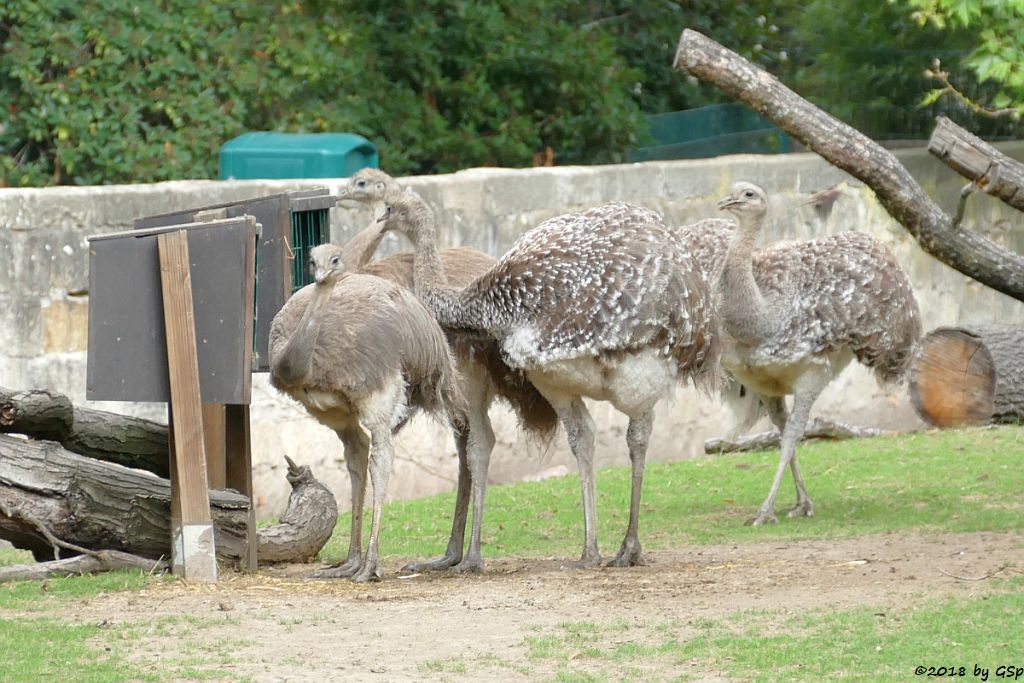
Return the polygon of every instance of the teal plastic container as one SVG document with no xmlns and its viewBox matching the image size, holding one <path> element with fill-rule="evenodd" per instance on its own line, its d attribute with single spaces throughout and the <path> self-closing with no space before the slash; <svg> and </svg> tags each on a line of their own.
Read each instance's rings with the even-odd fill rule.
<svg viewBox="0 0 1024 683">
<path fill-rule="evenodd" d="M 221 147 L 219 155 L 219 176 L 220 180 L 237 179 L 272 179 L 349 177 L 362 168 L 379 166 L 379 154 L 374 144 L 363 136 L 347 133 L 323 133 L 307 134 L 272 132 L 250 132 L 230 140 Z"/>
</svg>

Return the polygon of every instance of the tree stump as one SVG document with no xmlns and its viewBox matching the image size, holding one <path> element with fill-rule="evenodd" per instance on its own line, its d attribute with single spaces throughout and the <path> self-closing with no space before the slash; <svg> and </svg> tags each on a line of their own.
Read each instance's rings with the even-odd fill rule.
<svg viewBox="0 0 1024 683">
<path fill-rule="evenodd" d="M 949 427 L 996 422 L 1014 422 L 1024 419 L 1024 328 L 1018 327 L 988 325 L 984 326 L 940 327 L 930 332 L 922 339 L 920 348 L 912 364 L 909 387 L 910 397 L 919 416 L 932 426 Z"/>
</svg>

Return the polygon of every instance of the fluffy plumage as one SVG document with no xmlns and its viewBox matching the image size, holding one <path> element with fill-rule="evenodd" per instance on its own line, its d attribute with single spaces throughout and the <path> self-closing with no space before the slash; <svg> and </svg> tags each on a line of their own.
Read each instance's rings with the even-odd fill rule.
<svg viewBox="0 0 1024 683">
<path fill-rule="evenodd" d="M 579 467 L 584 508 L 584 548 L 579 564 L 590 566 L 601 562 L 596 539 L 596 511 L 593 463 L 594 425 L 581 397 L 607 400 L 631 418 L 626 437 L 634 473 L 629 526 L 613 565 L 626 566 L 641 562 L 638 528 L 640 493 L 654 405 L 683 377 L 706 378 L 717 375 L 716 318 L 709 288 L 694 261 L 670 234 L 659 216 L 643 208 L 617 203 L 551 219 L 524 234 L 492 269 L 461 290 L 446 285 L 443 264 L 437 250 L 432 210 L 414 193 L 389 193 L 384 219 L 387 227 L 405 233 L 416 247 L 415 286 L 418 294 L 443 326 L 489 334 L 497 340 L 508 365 L 522 370 L 555 409 L 566 428 Z"/>
<path fill-rule="evenodd" d="M 789 516 L 813 515 L 813 506 L 800 476 L 795 449 L 807 422 L 811 406 L 824 387 L 854 358 L 874 370 L 880 382 L 899 382 L 908 367 L 921 331 L 920 315 L 908 278 L 887 248 L 869 235 L 855 231 L 815 240 L 777 243 L 755 252 L 754 245 L 769 205 L 763 189 L 749 183 L 737 183 L 718 206 L 737 215 L 738 222 L 724 249 L 725 233 L 721 222 L 705 222 L 680 231 L 680 235 L 700 243 L 706 270 L 721 273 L 718 283 L 726 345 L 721 362 L 735 378 L 755 393 L 782 434 L 781 460 L 770 492 L 751 524 L 775 522 L 774 501 L 787 465 L 792 469 L 799 500 Z M 783 397 L 795 395 L 792 413 L 787 415 Z"/>
<path fill-rule="evenodd" d="M 363 274 L 346 274 L 338 246 L 324 245 L 311 250 L 311 262 L 317 273 L 317 282 L 296 292 L 276 315 L 271 326 L 269 346 L 272 385 L 302 403 L 317 420 L 336 431 L 345 445 L 347 466 L 353 479 L 353 527 L 349 559 L 327 576 L 353 576 L 358 582 L 379 578 L 379 533 L 383 503 L 393 456 L 392 433 L 417 407 L 462 423 L 466 406 L 457 385 L 455 367 L 443 334 L 431 315 L 407 289 L 381 278 Z M 360 560 L 361 515 L 367 468 L 374 487 L 371 535 L 365 558 Z"/>
<path fill-rule="evenodd" d="M 552 407 L 526 378 L 523 372 L 510 368 L 502 358 L 496 342 L 493 338 L 446 329 L 448 341 L 455 355 L 463 392 L 469 400 L 466 424 L 456 430 L 456 446 L 460 462 L 456 502 L 450 539 L 444 556 L 434 561 L 410 564 L 407 568 L 411 571 L 452 568 L 456 571 L 482 571 L 484 566 L 481 547 L 481 530 L 489 461 L 495 440 L 488 413 L 494 398 L 499 397 L 508 403 L 517 414 L 521 426 L 528 435 L 542 439 L 549 438 L 559 423 Z M 413 271 L 414 259 L 411 253 L 395 254 L 371 263 L 370 259 L 384 234 L 384 225 L 375 221 L 342 247 L 344 261 L 354 269 L 381 277 L 411 289 L 414 285 Z M 456 247 L 443 250 L 440 255 L 447 275 L 447 284 L 462 288 L 494 265 L 494 257 L 471 248 Z M 341 198 L 374 204 L 381 202 L 388 190 L 401 190 L 399 184 L 385 173 L 376 169 L 362 169 L 352 179 L 348 187 L 342 191 Z M 473 501 L 474 513 L 468 552 L 463 552 L 470 497 Z"/>
</svg>

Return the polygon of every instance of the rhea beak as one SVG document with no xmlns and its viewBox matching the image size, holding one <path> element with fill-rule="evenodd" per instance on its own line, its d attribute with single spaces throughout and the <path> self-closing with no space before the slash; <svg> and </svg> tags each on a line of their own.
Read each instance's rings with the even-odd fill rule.
<svg viewBox="0 0 1024 683">
<path fill-rule="evenodd" d="M 392 209 L 390 205 L 386 205 L 383 212 L 377 219 L 376 223 L 383 223 L 387 221 L 391 214 Z"/>
<path fill-rule="evenodd" d="M 323 284 L 327 280 L 329 275 L 329 271 L 325 269 L 317 267 L 315 271 L 314 276 L 315 282 L 318 284 Z"/>
<path fill-rule="evenodd" d="M 738 203 L 738 200 L 734 197 L 730 195 L 725 197 L 721 199 L 717 202 L 717 208 L 720 210 L 724 210 Z"/>
</svg>

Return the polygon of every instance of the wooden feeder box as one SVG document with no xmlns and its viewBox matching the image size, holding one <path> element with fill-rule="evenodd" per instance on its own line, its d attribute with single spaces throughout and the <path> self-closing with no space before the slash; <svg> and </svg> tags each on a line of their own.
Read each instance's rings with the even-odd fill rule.
<svg viewBox="0 0 1024 683">
<path fill-rule="evenodd" d="M 294 291 L 312 282 L 306 266 L 309 251 L 312 247 L 329 241 L 329 209 L 335 205 L 336 199 L 326 188 L 316 188 L 191 209 L 137 219 L 133 225 L 138 230 L 212 219 L 251 215 L 262 228 L 257 251 L 257 278 L 252 369 L 258 372 L 269 372 L 269 333 L 272 319 Z"/>
<path fill-rule="evenodd" d="M 199 581 L 216 581 L 215 541 L 208 496 L 209 487 L 232 487 L 250 498 L 246 566 L 256 568 L 255 510 L 253 505 L 249 420 L 258 225 L 252 215 L 98 236 L 89 239 L 90 265 L 89 327 L 86 395 L 89 400 L 167 402 L 170 407 L 172 565 L 175 572 Z"/>
</svg>

